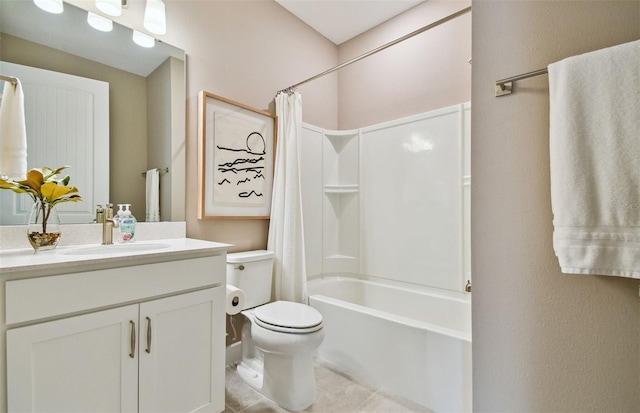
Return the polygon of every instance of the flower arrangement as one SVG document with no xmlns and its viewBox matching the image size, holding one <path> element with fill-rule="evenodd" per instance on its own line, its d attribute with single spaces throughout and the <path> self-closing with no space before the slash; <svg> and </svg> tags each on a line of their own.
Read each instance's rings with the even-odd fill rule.
<svg viewBox="0 0 640 413">
<path fill-rule="evenodd" d="M 32 246 L 36 249 L 41 246 L 52 245 L 56 245 L 60 237 L 60 233 L 51 233 L 47 232 L 47 225 L 55 206 L 60 203 L 82 201 L 77 188 L 73 186 L 69 186 L 70 176 L 68 175 L 61 179 L 58 179 L 58 174 L 70 166 L 63 166 L 56 169 L 52 169 L 48 167 L 39 168 L 35 168 L 28 171 L 26 179 L 21 181 L 16 181 L 0 175 L 0 189 L 9 189 L 17 193 L 26 193 L 33 199 L 34 203 L 35 222 L 42 226 L 42 232 L 30 231 L 28 235 Z"/>
</svg>

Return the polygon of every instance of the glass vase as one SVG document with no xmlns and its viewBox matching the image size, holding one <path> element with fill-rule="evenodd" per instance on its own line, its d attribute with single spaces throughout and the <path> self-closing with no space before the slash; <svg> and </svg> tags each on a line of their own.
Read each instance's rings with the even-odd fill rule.
<svg viewBox="0 0 640 413">
<path fill-rule="evenodd" d="M 61 226 L 58 213 L 55 206 L 38 201 L 32 206 L 27 225 L 27 234 L 29 242 L 36 252 L 43 250 L 52 250 L 56 247 L 61 237 Z"/>
</svg>

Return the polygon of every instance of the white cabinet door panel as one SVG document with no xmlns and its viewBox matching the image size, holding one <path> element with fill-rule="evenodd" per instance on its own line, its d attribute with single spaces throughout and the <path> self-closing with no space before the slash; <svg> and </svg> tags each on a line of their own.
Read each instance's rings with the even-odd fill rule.
<svg viewBox="0 0 640 413">
<path fill-rule="evenodd" d="M 130 357 L 132 328 L 136 329 L 138 322 L 138 304 L 123 307 L 15 329 L 7 331 L 7 349 L 8 405 L 9 411 L 34 412 L 137 412 L 138 357 L 135 351 Z"/>
<path fill-rule="evenodd" d="M 225 313 L 224 306 L 224 287 L 210 289 L 152 301 L 140 304 L 140 412 L 218 412 L 224 410 L 224 344 Z"/>
</svg>

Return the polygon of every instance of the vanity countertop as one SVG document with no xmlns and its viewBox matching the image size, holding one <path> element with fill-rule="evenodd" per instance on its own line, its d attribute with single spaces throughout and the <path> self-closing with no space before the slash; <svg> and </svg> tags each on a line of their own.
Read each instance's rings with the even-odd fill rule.
<svg viewBox="0 0 640 413">
<path fill-rule="evenodd" d="M 36 252 L 32 249 L 0 249 L 0 276 L 12 278 L 19 278 L 23 276 L 44 276 L 121 267 L 202 257 L 223 254 L 232 245 L 228 244 L 185 238 L 176 238 L 174 239 L 162 239 L 150 241 L 139 241 L 129 244 L 116 244 L 105 246 L 98 244 L 82 245 L 59 247 L 53 250 Z"/>
</svg>

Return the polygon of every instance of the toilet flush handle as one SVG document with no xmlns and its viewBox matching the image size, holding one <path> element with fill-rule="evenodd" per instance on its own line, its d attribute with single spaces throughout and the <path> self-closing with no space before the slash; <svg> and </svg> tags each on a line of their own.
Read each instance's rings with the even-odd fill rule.
<svg viewBox="0 0 640 413">
<path fill-rule="evenodd" d="M 243 270 L 245 269 L 245 266 L 241 264 L 242 265 L 240 265 L 236 267 L 234 267 L 234 269 L 238 269 L 242 271 Z"/>
</svg>

